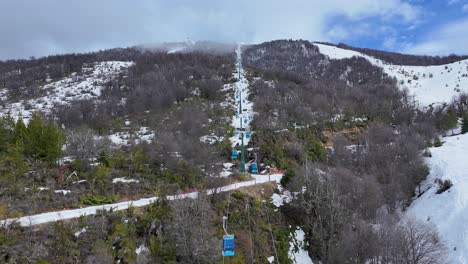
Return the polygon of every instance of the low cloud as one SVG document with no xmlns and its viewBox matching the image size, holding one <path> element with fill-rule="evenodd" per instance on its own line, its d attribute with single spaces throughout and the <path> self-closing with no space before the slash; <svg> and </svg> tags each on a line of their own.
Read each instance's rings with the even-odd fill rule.
<svg viewBox="0 0 468 264">
<path fill-rule="evenodd" d="M 196 40 L 208 40 L 222 42 L 242 41 L 248 43 L 254 43 L 273 39 L 286 38 L 328 41 L 332 39 L 327 33 L 330 18 L 340 16 L 354 22 L 374 17 L 384 20 L 399 20 L 409 24 L 414 23 L 420 17 L 421 9 L 404 0 L 357 0 L 353 1 L 341 0 L 293 0 L 289 1 L 261 0 L 255 1 L 245 0 L 229 1 L 207 0 L 176 0 L 172 1 L 156 0 L 141 0 L 137 1 L 123 0 L 82 0 L 78 1 L 46 0 L 37 1 L 23 0 L 8 0 L 0 2 L 0 33 L 2 40 L 0 47 L 0 59 L 21 58 L 68 52 L 79 52 L 147 43 L 179 41 L 189 38 Z M 335 37 L 346 37 L 347 29 L 335 29 Z"/>
</svg>

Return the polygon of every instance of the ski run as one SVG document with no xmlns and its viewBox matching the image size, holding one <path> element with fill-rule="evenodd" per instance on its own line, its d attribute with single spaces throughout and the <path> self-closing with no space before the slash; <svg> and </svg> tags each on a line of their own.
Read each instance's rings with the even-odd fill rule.
<svg viewBox="0 0 468 264">
<path fill-rule="evenodd" d="M 432 157 L 426 159 L 430 170 L 430 173 L 427 178 L 422 184 L 421 192 L 425 192 L 420 197 L 415 199 L 406 214 L 419 220 L 433 224 L 438 229 L 439 233 L 447 247 L 450 259 L 448 263 L 457 264 L 461 264 L 468 263 L 468 230 L 466 226 L 468 222 L 468 163 L 466 157 L 468 150 L 468 134 L 441 138 L 444 143 L 441 147 L 436 147 L 430 148 Z M 438 179 L 443 180 L 449 180 L 454 184 L 451 188 L 439 194 L 436 193 L 439 187 L 435 181 Z"/>
</svg>

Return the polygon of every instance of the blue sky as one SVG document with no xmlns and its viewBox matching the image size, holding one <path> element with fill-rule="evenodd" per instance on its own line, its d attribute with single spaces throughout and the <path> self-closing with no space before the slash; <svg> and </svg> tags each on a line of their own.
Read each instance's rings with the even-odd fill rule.
<svg viewBox="0 0 468 264">
<path fill-rule="evenodd" d="M 304 39 L 314 41 L 342 42 L 352 45 L 408 53 L 439 55 L 446 55 L 451 53 L 468 54 L 468 0 L 280 0 L 138 0 L 86 0 L 74 1 L 52 0 L 0 0 L 0 59 L 22 58 L 72 52 L 84 52 L 116 47 L 122 47 L 140 44 L 180 41 L 189 38 L 193 40 L 209 40 L 230 43 L 234 42 L 255 43 L 276 39 Z"/>
<path fill-rule="evenodd" d="M 332 42 L 343 42 L 351 45 L 392 51 L 425 54 L 438 54 L 461 53 L 468 54 L 468 49 L 466 46 L 468 39 L 468 28 L 463 28 L 450 34 L 450 29 L 460 27 L 468 26 L 468 1 L 458 0 L 447 1 L 435 0 L 416 0 L 406 2 L 413 6 L 415 14 L 411 19 L 403 19 L 398 16 L 391 18 L 383 17 L 379 15 L 367 17 L 357 20 L 350 19 L 343 15 L 339 15 L 328 18 L 325 28 L 329 38 Z"/>
</svg>

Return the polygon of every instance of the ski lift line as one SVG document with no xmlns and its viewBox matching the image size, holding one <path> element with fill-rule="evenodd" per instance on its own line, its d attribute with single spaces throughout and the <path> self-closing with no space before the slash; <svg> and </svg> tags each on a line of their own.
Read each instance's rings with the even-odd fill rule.
<svg viewBox="0 0 468 264">
<path fill-rule="evenodd" d="M 224 257 L 228 256 L 234 256 L 235 253 L 234 248 L 234 235 L 230 235 L 227 231 L 228 227 L 228 222 L 229 218 L 231 201 L 231 197 L 232 193 L 230 192 L 228 197 L 227 216 L 223 216 L 223 229 L 225 233 L 223 237 L 223 249 L 222 253 L 223 259 L 223 264 L 224 262 Z"/>
<path fill-rule="evenodd" d="M 269 228 L 269 230 L 271 237 L 273 247 L 276 259 L 275 257 L 275 261 L 276 260 L 278 264 L 280 264 L 276 247 L 275 243 L 275 239 L 272 230 L 270 219 L 268 212 L 268 207 L 267 209 L 265 203 L 263 203 L 265 210 L 265 212 L 267 216 L 267 220 Z"/>
<path fill-rule="evenodd" d="M 253 244 L 252 231 L 252 227 L 251 222 L 252 222 L 250 214 L 250 204 L 251 200 L 249 198 L 249 203 L 246 204 L 247 213 L 248 217 L 249 229 L 249 237 L 252 244 Z M 255 262 L 255 256 L 254 252 L 253 247 L 250 247 L 251 255 L 252 260 Z"/>
</svg>

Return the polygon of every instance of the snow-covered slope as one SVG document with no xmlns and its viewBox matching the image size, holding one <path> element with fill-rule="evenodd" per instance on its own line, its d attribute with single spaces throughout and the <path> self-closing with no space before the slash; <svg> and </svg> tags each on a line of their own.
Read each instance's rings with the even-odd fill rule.
<svg viewBox="0 0 468 264">
<path fill-rule="evenodd" d="M 398 80 L 398 85 L 403 89 L 408 89 L 411 95 L 414 95 L 416 100 L 421 106 L 425 106 L 436 103 L 450 102 L 453 97 L 463 91 L 468 93 L 468 60 L 461 61 L 445 65 L 435 66 L 417 66 L 393 65 L 370 56 L 354 51 L 343 49 L 337 47 L 316 43 L 312 43 L 318 47 L 321 53 L 332 59 L 341 59 L 350 58 L 354 56 L 364 57 L 376 66 L 382 67 L 389 76 L 394 77 Z"/>
<path fill-rule="evenodd" d="M 43 112 L 48 114 L 54 106 L 68 104 L 71 102 L 83 99 L 87 99 L 98 98 L 105 83 L 115 77 L 133 64 L 132 62 L 113 61 L 99 62 L 93 64 L 89 64 L 87 68 L 83 68 L 83 75 L 74 74 L 59 81 L 49 83 L 40 88 L 43 96 L 26 100 L 22 100 L 15 102 L 8 102 L 3 109 L 0 109 L 0 115 L 10 112 L 13 117 L 17 117 L 21 115 L 26 122 L 27 122 L 33 112 Z M 2 91 L 4 101 L 9 99 L 5 88 Z"/>
<path fill-rule="evenodd" d="M 427 190 L 423 195 L 414 200 L 406 214 L 417 218 L 422 221 L 427 221 L 435 225 L 438 229 L 448 248 L 450 257 L 449 263 L 457 264 L 468 263 L 468 157 L 468 134 L 443 138 L 444 143 L 443 146 L 436 148 L 431 148 L 432 157 L 427 159 L 428 164 L 430 168 L 430 174 L 423 184 Z M 438 184 L 434 182 L 436 179 L 449 180 L 453 183 L 452 187 L 446 191 L 440 194 L 435 194 L 438 188 Z"/>
<path fill-rule="evenodd" d="M 237 81 L 235 84 L 235 97 L 236 113 L 232 119 L 232 125 L 235 129 L 235 135 L 232 137 L 230 139 L 233 148 L 241 145 L 242 137 L 240 131 L 250 131 L 250 124 L 252 120 L 254 115 L 253 108 L 253 103 L 250 101 L 248 99 L 250 92 L 248 88 L 249 83 L 246 77 L 245 72 L 242 66 L 242 53 L 241 46 L 240 44 L 236 50 L 237 57 L 236 66 L 238 72 L 236 77 Z M 248 145 L 250 139 L 245 132 L 244 135 L 244 145 Z M 237 109 L 239 105 L 241 109 Z"/>
</svg>

